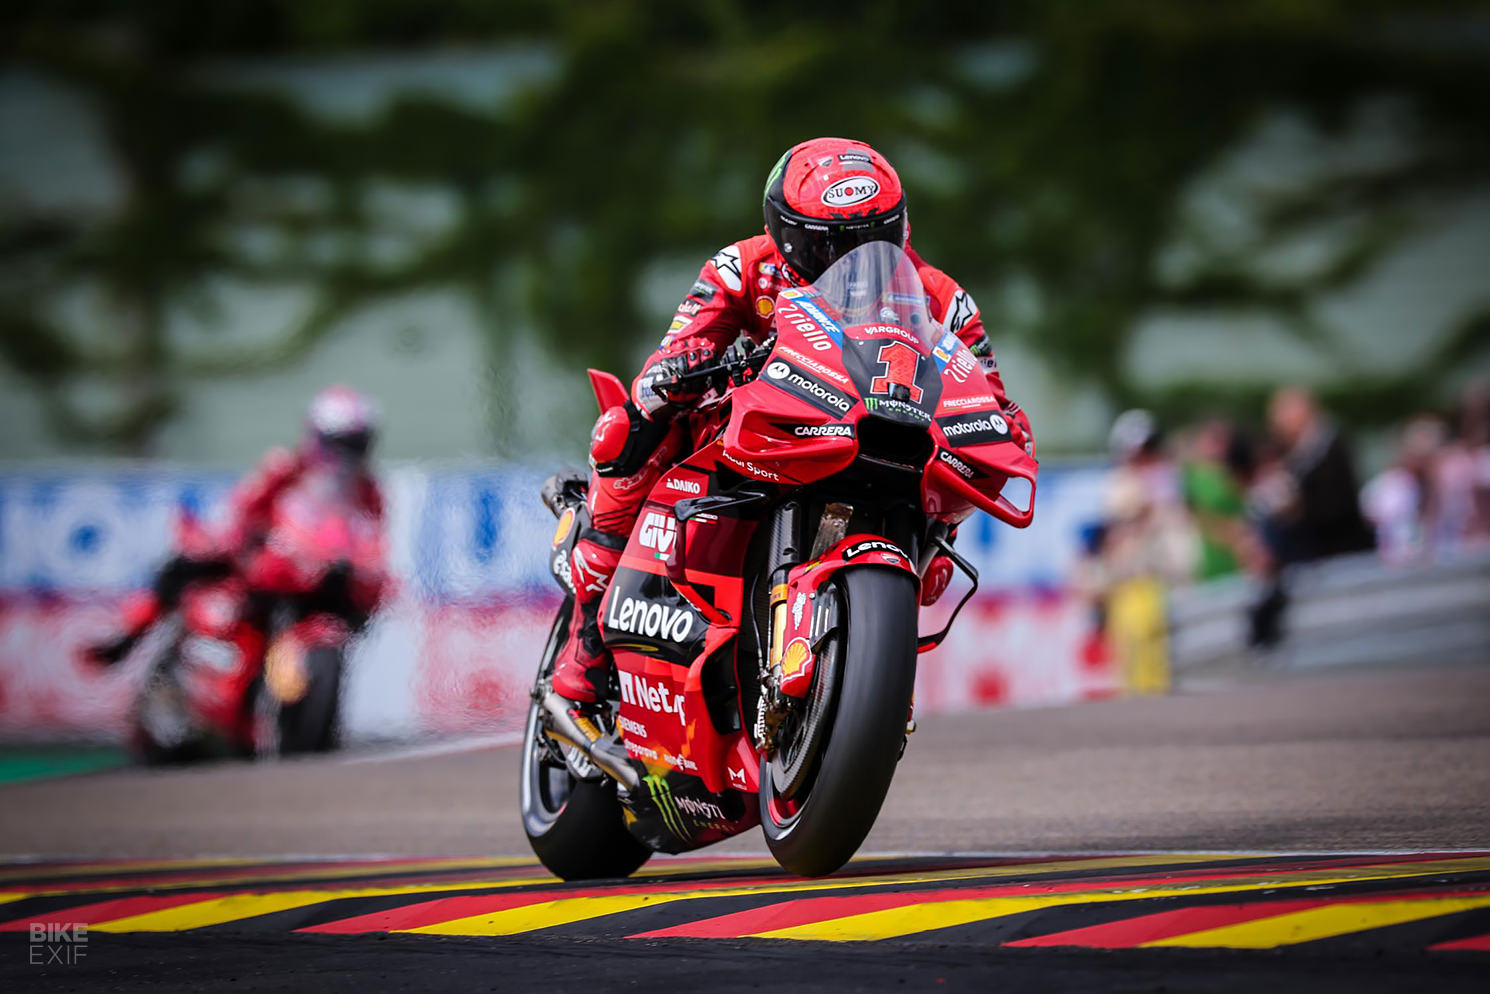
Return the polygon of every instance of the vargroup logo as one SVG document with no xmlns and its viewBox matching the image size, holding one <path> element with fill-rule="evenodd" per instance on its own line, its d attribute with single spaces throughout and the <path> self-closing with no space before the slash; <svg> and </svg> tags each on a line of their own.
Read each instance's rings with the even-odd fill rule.
<svg viewBox="0 0 1490 994">
<path fill-rule="evenodd" d="M 637 539 L 643 547 L 654 550 L 658 559 L 665 559 L 674 545 L 676 538 L 676 524 L 673 518 L 667 514 L 656 512 L 648 512 L 643 520 Z"/>
<path fill-rule="evenodd" d="M 686 724 L 683 708 L 683 695 L 672 693 L 669 688 L 660 682 L 652 682 L 641 676 L 618 670 L 623 702 L 661 714 L 676 715 L 680 725 Z"/>
<path fill-rule="evenodd" d="M 32 922 L 29 926 L 29 963 L 34 966 L 75 965 L 86 956 L 88 939 L 88 925 L 84 923 L 46 923 Z"/>
<path fill-rule="evenodd" d="M 854 176 L 837 181 L 827 188 L 820 197 L 824 205 L 834 207 L 851 206 L 874 198 L 880 191 L 880 185 L 876 179 L 866 176 Z"/>
<path fill-rule="evenodd" d="M 689 608 L 676 608 L 654 602 L 648 602 L 629 597 L 611 598 L 606 622 L 608 627 L 615 630 L 680 644 L 688 639 L 694 624 L 694 614 Z"/>
</svg>

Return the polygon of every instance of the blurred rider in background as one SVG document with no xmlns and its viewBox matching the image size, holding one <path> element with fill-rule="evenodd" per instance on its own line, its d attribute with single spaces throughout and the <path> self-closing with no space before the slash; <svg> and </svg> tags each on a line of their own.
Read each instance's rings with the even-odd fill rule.
<svg viewBox="0 0 1490 994">
<path fill-rule="evenodd" d="M 381 489 L 370 467 L 370 453 L 377 435 L 377 414 L 370 400 L 346 387 L 332 386 L 315 395 L 307 413 L 302 441 L 294 450 L 275 448 L 266 454 L 252 473 L 236 484 L 227 501 L 227 518 L 221 528 L 209 529 L 187 516 L 182 521 L 175 555 L 160 569 L 150 590 L 135 595 L 125 603 L 122 634 L 86 648 L 84 657 L 98 665 L 112 665 L 127 656 L 152 625 L 176 607 L 185 588 L 193 582 L 224 578 L 242 570 L 268 539 L 278 504 L 292 495 L 362 517 L 382 533 L 384 505 Z M 348 576 L 346 612 L 354 630 L 363 626 L 381 598 L 384 579 L 381 570 Z"/>
<path fill-rule="evenodd" d="M 898 174 L 878 151 L 862 142 L 826 136 L 803 142 L 786 151 L 769 174 L 764 194 L 765 233 L 726 245 L 705 264 L 678 307 L 667 333 L 632 384 L 628 402 L 603 413 L 591 435 L 591 476 L 587 499 L 591 525 L 579 535 L 570 562 L 575 604 L 569 640 L 556 660 L 553 687 L 581 718 L 603 697 L 612 662 L 601 640 L 597 612 L 647 494 L 660 476 L 685 455 L 686 432 L 672 429 L 702 396 L 676 386 L 680 375 L 713 361 L 743 335 L 757 345 L 771 335 L 776 297 L 782 290 L 815 283 L 835 261 L 860 245 L 883 240 L 905 249 L 927 291 L 931 316 L 965 343 L 980 362 L 989 387 L 999 401 L 1015 439 L 1033 456 L 1034 442 L 1026 414 L 1008 399 L 976 303 L 955 281 L 920 258 L 911 246 L 906 199 Z M 931 562 L 923 594 L 939 595 L 951 574 L 950 563 Z"/>
</svg>

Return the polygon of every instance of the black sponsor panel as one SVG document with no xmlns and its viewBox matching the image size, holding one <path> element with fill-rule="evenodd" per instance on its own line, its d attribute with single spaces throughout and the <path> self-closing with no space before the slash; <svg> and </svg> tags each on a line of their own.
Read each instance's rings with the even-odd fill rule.
<svg viewBox="0 0 1490 994">
<path fill-rule="evenodd" d="M 637 789 L 621 799 L 635 817 L 626 825 L 631 834 L 656 851 L 671 853 L 684 852 L 734 836 L 758 823 L 759 817 L 754 795 L 733 791 L 714 793 L 706 789 L 695 773 L 679 769 L 667 760 L 681 761 L 684 757 L 658 756 L 659 761 L 652 766 L 672 765 L 675 769 L 646 776 Z M 637 757 L 651 764 L 651 757 Z"/>
<path fill-rule="evenodd" d="M 861 339 L 844 337 L 844 365 L 869 412 L 882 419 L 921 426 L 929 424 L 940 400 L 943 390 L 942 373 L 931 356 L 919 354 L 910 343 L 909 336 L 883 335 Z M 913 352 L 914 375 L 906 376 L 898 363 L 892 365 L 889 356 L 882 356 L 886 346 L 898 344 L 897 355 L 904 358 Z"/>
<path fill-rule="evenodd" d="M 631 649 L 647 653 L 680 665 L 689 665 L 702 649 L 708 621 L 681 596 L 668 578 L 622 566 L 617 570 L 603 605 L 600 619 L 603 639 L 607 647 Z"/>
<path fill-rule="evenodd" d="M 940 417 L 936 419 L 946 436 L 949 443 L 954 446 L 966 446 L 1012 440 L 1008 420 L 998 411 L 983 411 Z"/>
<path fill-rule="evenodd" d="M 855 405 L 856 399 L 838 386 L 825 383 L 823 379 L 795 364 L 782 359 L 772 359 L 763 369 L 760 379 L 800 399 L 824 413 L 836 418 L 844 417 Z"/>
</svg>

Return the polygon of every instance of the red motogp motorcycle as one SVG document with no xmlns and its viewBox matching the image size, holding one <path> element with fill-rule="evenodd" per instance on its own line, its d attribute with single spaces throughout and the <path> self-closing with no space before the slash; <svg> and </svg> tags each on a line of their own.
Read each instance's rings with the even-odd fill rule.
<svg viewBox="0 0 1490 994">
<path fill-rule="evenodd" d="M 135 703 L 131 736 L 134 752 L 148 764 L 178 762 L 218 753 L 267 756 L 329 750 L 336 746 L 345 649 L 371 609 L 382 577 L 382 547 L 379 526 L 352 511 L 317 500 L 310 494 L 291 493 L 279 503 L 268 537 L 239 571 L 223 565 L 184 587 L 178 609 L 165 620 L 168 633 L 149 667 Z"/>
<path fill-rule="evenodd" d="M 753 351 L 730 349 L 720 361 L 682 378 L 709 390 L 688 422 L 694 453 L 661 477 L 649 494 L 600 609 L 601 632 L 616 664 L 598 743 L 575 726 L 550 687 L 553 662 L 567 635 L 572 602 L 560 606 L 535 680 L 522 754 L 521 809 L 530 845 L 547 868 L 564 879 L 628 875 L 654 852 L 687 852 L 761 825 L 771 853 L 790 872 L 811 876 L 833 873 L 855 853 L 875 821 L 913 725 L 912 692 L 918 654 L 938 645 L 977 586 L 976 572 L 947 540 L 953 528 L 978 509 L 1021 529 L 1031 522 L 1037 465 L 1012 436 L 977 361 L 957 336 L 934 323 L 915 266 L 897 246 L 876 241 L 846 254 L 810 288 L 787 289 L 776 300 L 774 337 Z M 585 514 L 585 480 L 555 476 L 543 496 L 560 520 L 554 542 L 554 575 L 567 588 L 569 555 Z M 973 581 L 944 630 L 918 635 L 923 582 L 928 603 L 945 588 L 946 575 L 925 582 L 933 561 L 954 563 Z M 620 380 L 592 369 L 591 380 L 603 410 L 625 400 Z"/>
</svg>

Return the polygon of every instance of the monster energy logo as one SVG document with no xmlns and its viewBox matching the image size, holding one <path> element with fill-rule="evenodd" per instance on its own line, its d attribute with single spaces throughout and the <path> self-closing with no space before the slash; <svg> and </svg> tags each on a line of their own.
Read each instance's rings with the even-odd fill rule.
<svg viewBox="0 0 1490 994">
<path fill-rule="evenodd" d="M 680 839 L 689 839 L 689 834 L 684 826 L 681 813 L 678 809 L 669 786 L 661 776 L 649 775 L 643 781 L 648 787 L 651 797 L 667 828 Z"/>
</svg>

